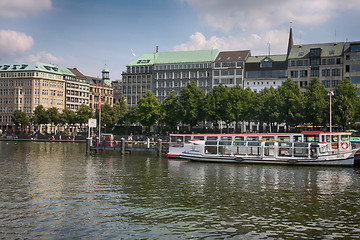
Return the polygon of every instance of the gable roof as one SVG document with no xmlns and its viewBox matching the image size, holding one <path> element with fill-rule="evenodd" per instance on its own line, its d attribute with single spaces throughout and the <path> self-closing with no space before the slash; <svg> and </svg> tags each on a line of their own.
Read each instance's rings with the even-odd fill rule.
<svg viewBox="0 0 360 240">
<path fill-rule="evenodd" d="M 282 62 L 286 61 L 287 56 L 286 54 L 283 54 L 279 55 L 273 55 L 257 56 L 250 56 L 246 61 L 246 63 L 259 63 L 263 61 L 264 59 L 268 58 L 272 60 L 274 62 Z"/>
<path fill-rule="evenodd" d="M 220 51 L 216 49 L 211 50 L 186 51 L 172 52 L 162 52 L 149 54 L 145 54 L 141 57 L 131 62 L 128 66 L 139 66 L 159 64 L 183 63 L 209 62 L 214 62 Z"/>
<path fill-rule="evenodd" d="M 244 61 L 251 55 L 250 50 L 244 50 L 242 51 L 223 51 L 219 53 L 215 61 L 216 62 L 229 62 Z"/>
<path fill-rule="evenodd" d="M 313 44 L 297 45 L 293 45 L 289 55 L 289 59 L 294 59 L 309 58 L 310 56 L 310 50 L 320 48 L 321 50 L 321 56 L 322 58 L 327 57 L 332 57 L 341 56 L 343 55 L 344 47 L 344 43 L 342 42 L 339 42 L 335 43 L 329 43 Z"/>
</svg>

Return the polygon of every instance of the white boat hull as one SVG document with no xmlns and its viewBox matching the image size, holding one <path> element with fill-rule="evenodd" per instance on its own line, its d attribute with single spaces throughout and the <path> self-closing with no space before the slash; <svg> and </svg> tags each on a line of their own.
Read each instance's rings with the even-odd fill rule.
<svg viewBox="0 0 360 240">
<path fill-rule="evenodd" d="M 241 163 L 248 164 L 273 164 L 296 165 L 308 165 L 331 166 L 354 166 L 354 152 L 345 154 L 340 154 L 331 156 L 323 157 L 319 157 L 315 159 L 295 158 L 280 157 L 276 158 L 270 157 L 258 157 L 240 156 L 232 155 L 234 156 L 226 155 L 211 155 L 196 153 L 189 153 L 183 152 L 180 156 L 180 158 L 186 159 L 194 161 L 213 162 Z"/>
</svg>

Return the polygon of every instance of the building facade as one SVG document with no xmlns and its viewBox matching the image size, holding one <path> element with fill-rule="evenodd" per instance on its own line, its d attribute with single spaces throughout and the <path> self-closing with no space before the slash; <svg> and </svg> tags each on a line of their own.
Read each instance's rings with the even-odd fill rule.
<svg viewBox="0 0 360 240">
<path fill-rule="evenodd" d="M 343 66 L 344 72 L 344 77 L 350 80 L 352 84 L 354 84 L 358 89 L 358 90 L 357 94 L 360 95 L 360 43 L 359 41 L 357 42 L 346 42 L 344 46 L 344 68 Z"/>
<path fill-rule="evenodd" d="M 288 78 L 287 63 L 287 55 L 285 54 L 283 55 L 279 55 L 257 56 L 251 56 L 247 58 L 245 65 L 245 71 L 244 88 L 249 88 L 255 92 L 260 92 L 262 89 L 271 87 L 276 88 L 282 85 L 283 82 Z"/>
<path fill-rule="evenodd" d="M 343 62 L 344 50 L 344 43 L 324 43 L 320 44 L 316 44 L 294 45 L 291 49 L 288 59 L 288 66 L 289 78 L 291 78 L 293 82 L 297 83 L 301 90 L 304 92 L 307 85 L 314 77 L 318 78 L 323 85 L 329 90 L 334 88 L 344 77 L 343 72 L 344 66 Z"/>
<path fill-rule="evenodd" d="M 69 68 L 69 70 L 74 74 L 72 75 L 64 75 L 64 78 L 66 82 L 66 109 L 69 109 L 75 111 L 79 108 L 82 104 L 89 105 L 89 98 L 90 94 L 89 81 L 86 76 L 85 76 L 76 68 Z"/>
<path fill-rule="evenodd" d="M 230 87 L 236 86 L 237 84 L 243 87 L 244 78 L 245 72 L 245 62 L 251 54 L 250 50 L 243 51 L 228 51 L 220 52 L 215 61 L 213 68 L 213 72 L 212 87 L 220 84 Z"/>
<path fill-rule="evenodd" d="M 152 90 L 156 97 L 162 102 L 168 95 L 171 91 L 175 91 L 176 96 L 180 96 L 181 91 L 190 81 L 195 81 L 198 87 L 202 89 L 206 92 L 213 88 L 212 77 L 213 64 L 220 51 L 214 49 L 212 50 L 187 51 L 177 52 L 162 52 L 156 54 L 153 76 Z"/>
<path fill-rule="evenodd" d="M 38 62 L 32 63 L 22 63 L 0 64 L 0 121 L 1 129 L 7 129 L 12 128 L 12 116 L 15 110 L 20 110 L 25 112 L 32 118 L 34 109 L 39 105 L 43 105 L 45 109 L 56 107 L 61 113 L 65 106 L 65 88 L 66 90 L 64 75 L 73 76 L 73 74 L 67 68 Z"/>
</svg>

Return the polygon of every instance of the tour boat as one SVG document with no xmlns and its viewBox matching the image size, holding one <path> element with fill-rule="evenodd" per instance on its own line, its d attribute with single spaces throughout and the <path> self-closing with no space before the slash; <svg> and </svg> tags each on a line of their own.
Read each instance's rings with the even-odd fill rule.
<svg viewBox="0 0 360 240">
<path fill-rule="evenodd" d="M 301 165 L 325 165 L 352 166 L 359 165 L 360 161 L 355 154 L 357 149 L 353 148 L 350 141 L 351 133 L 347 132 L 304 131 L 300 133 L 253 133 L 231 134 L 171 134 L 168 157 L 186 159 L 196 161 L 246 163 L 286 164 Z"/>
</svg>

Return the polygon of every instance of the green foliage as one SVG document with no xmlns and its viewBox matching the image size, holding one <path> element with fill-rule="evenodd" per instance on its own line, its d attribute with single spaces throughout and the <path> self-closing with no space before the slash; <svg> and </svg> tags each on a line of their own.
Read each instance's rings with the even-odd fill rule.
<svg viewBox="0 0 360 240">
<path fill-rule="evenodd" d="M 306 87 L 307 91 L 305 94 L 305 108 L 304 117 L 306 122 L 311 123 L 315 126 L 319 125 L 325 125 L 329 118 L 328 110 L 329 108 L 329 99 L 327 95 L 327 91 L 325 88 L 317 78 L 314 78 Z"/>
<path fill-rule="evenodd" d="M 354 123 L 359 116 L 359 98 L 357 95 L 357 88 L 347 79 L 343 79 L 334 89 L 335 94 L 333 97 L 332 105 L 333 111 L 333 116 L 334 122 L 338 124 L 344 128 L 350 124 Z"/>
<path fill-rule="evenodd" d="M 76 117 L 75 121 L 78 123 L 88 123 L 88 120 L 93 117 L 93 112 L 91 108 L 88 106 L 84 104 L 82 104 L 79 109 L 78 109 L 76 113 Z"/>
<path fill-rule="evenodd" d="M 295 125 L 299 124 L 303 122 L 304 102 L 304 98 L 297 84 L 294 83 L 291 79 L 287 79 L 278 89 L 278 91 L 280 98 L 280 114 L 279 119 L 282 119 L 288 125 Z"/>
<path fill-rule="evenodd" d="M 187 86 L 182 89 L 180 98 L 179 99 L 179 110 L 181 123 L 182 122 L 190 125 L 190 127 L 194 126 L 200 121 L 204 120 L 204 112 L 203 108 L 205 100 L 205 94 L 203 90 L 196 86 L 196 84 L 193 80 L 193 82 L 190 82 Z"/>
<path fill-rule="evenodd" d="M 129 109 L 126 102 L 124 97 L 122 97 L 120 101 L 116 103 L 113 107 L 114 114 L 114 118 L 115 124 L 123 124 L 126 122 L 129 111 Z"/>
<path fill-rule="evenodd" d="M 146 126 L 151 126 L 159 119 L 161 115 L 160 110 L 160 103 L 159 101 L 152 92 L 148 90 L 145 95 L 141 98 L 140 98 L 138 103 L 134 108 L 134 113 L 135 119 L 143 125 Z"/>
<path fill-rule="evenodd" d="M 39 105 L 35 108 L 32 120 L 33 123 L 38 124 L 47 124 L 51 122 L 51 121 L 50 117 L 48 113 L 44 108 L 42 105 Z"/>
<path fill-rule="evenodd" d="M 54 124 L 54 125 L 58 125 L 61 121 L 61 117 L 59 112 L 57 108 L 56 107 L 52 107 L 47 110 L 47 113 L 50 119 L 50 122 Z"/>
<path fill-rule="evenodd" d="M 62 114 L 60 116 L 60 123 L 65 124 L 73 124 L 77 123 L 76 114 L 74 111 L 68 109 L 64 109 Z"/>
<path fill-rule="evenodd" d="M 208 92 L 205 98 L 205 105 L 204 110 L 207 117 L 209 121 L 214 122 L 221 121 L 230 122 L 233 120 L 234 116 L 232 115 L 231 102 L 230 94 L 231 92 L 230 88 L 221 84 L 220 85 L 213 87 L 213 89 Z"/>
<path fill-rule="evenodd" d="M 162 105 L 161 106 L 162 119 L 161 120 L 162 122 L 169 125 L 171 129 L 175 129 L 176 125 L 180 122 L 179 118 L 179 106 L 178 99 L 175 95 L 175 91 L 171 91 L 164 101 Z"/>
<path fill-rule="evenodd" d="M 21 130 L 27 125 L 29 124 L 29 118 L 25 112 L 19 110 L 15 110 L 13 114 L 12 119 L 13 122 L 17 127 L 21 125 Z"/>
</svg>

